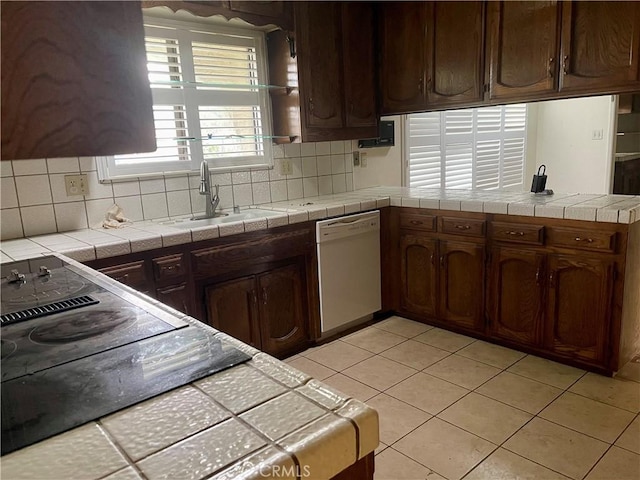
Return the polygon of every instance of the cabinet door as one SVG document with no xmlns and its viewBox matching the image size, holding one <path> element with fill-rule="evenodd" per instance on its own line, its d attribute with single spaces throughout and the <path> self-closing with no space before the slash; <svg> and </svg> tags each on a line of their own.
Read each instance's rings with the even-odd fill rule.
<svg viewBox="0 0 640 480">
<path fill-rule="evenodd" d="M 559 33 L 560 5 L 555 1 L 502 1 L 500 2 L 487 2 L 487 40 L 487 57 L 489 68 L 489 98 L 493 100 L 498 99 L 519 99 L 527 96 L 554 92 L 557 88 Z"/>
<path fill-rule="evenodd" d="M 177 285 L 174 285 L 162 288 L 156 289 L 156 299 L 169 306 L 186 314 L 190 314 L 189 302 L 190 298 L 190 293 L 185 283 Z"/>
<path fill-rule="evenodd" d="M 339 128 L 344 125 L 343 118 L 342 95 L 343 88 L 342 79 L 342 43 L 340 31 L 340 6 L 338 2 L 299 2 L 296 6 L 296 30 L 298 34 L 298 58 L 301 81 L 301 107 L 306 128 Z"/>
<path fill-rule="evenodd" d="M 342 12 L 342 40 L 346 127 L 368 127 L 377 125 L 377 116 L 375 82 L 374 35 L 374 27 L 373 10 L 370 2 L 345 2 L 341 4 Z"/>
<path fill-rule="evenodd" d="M 483 310 L 484 282 L 484 246 L 478 244 L 458 242 L 440 241 L 440 247 L 439 318 L 451 324 L 471 329 L 481 330 L 483 326 L 482 315 Z"/>
<path fill-rule="evenodd" d="M 597 362 L 604 362 L 607 333 L 610 316 L 614 265 L 612 261 L 579 256 L 549 255 L 549 298 L 545 323 L 545 345 L 555 352 Z"/>
<path fill-rule="evenodd" d="M 1 135 L 2 159 L 28 159 L 107 155 L 152 151 L 156 148 L 151 91 L 147 74 L 142 14 L 139 1 L 48 2 L 44 1 L 19 2 L 2 2 L 1 49 L 2 78 L 1 101 L 2 106 Z"/>
<path fill-rule="evenodd" d="M 217 284 L 207 287 L 205 295 L 206 300 L 208 323 L 214 327 L 240 340 L 257 348 L 261 348 L 258 321 L 258 302 L 255 277 L 251 276 Z"/>
<path fill-rule="evenodd" d="M 544 290 L 542 284 L 544 277 L 544 254 L 532 251 L 497 248 L 492 251 L 489 281 L 489 312 L 490 318 L 489 329 L 492 336 L 503 338 L 527 345 L 540 345 L 542 335 L 543 295 Z"/>
<path fill-rule="evenodd" d="M 382 113 L 386 114 L 405 113 L 424 110 L 426 103 L 425 77 L 426 73 L 426 41 L 427 9 L 426 2 L 385 2 L 380 5 L 379 16 L 380 22 L 381 68 L 380 74 Z"/>
<path fill-rule="evenodd" d="M 434 318 L 437 313 L 437 243 L 435 239 L 419 235 L 403 234 L 400 239 L 400 268 L 401 274 L 400 285 L 401 289 L 400 304 L 402 310 L 424 316 Z"/>
<path fill-rule="evenodd" d="M 427 34 L 427 62 L 428 68 L 427 85 L 428 107 L 455 105 L 463 103 L 467 104 L 481 101 L 483 97 L 484 16 L 484 1 L 466 1 L 464 2 L 429 2 L 429 8 Z"/>
<path fill-rule="evenodd" d="M 562 41 L 561 50 L 562 70 L 560 74 L 560 90 L 587 89 L 591 92 L 602 91 L 615 91 L 617 87 L 625 89 L 640 87 L 639 59 L 640 39 L 640 2 L 596 1 L 563 2 L 562 23 Z"/>
<path fill-rule="evenodd" d="M 272 270 L 258 276 L 258 284 L 260 295 L 260 321 L 262 348 L 265 352 L 278 356 L 301 347 L 307 342 L 307 325 L 305 311 L 306 304 L 305 300 L 303 275 L 300 268 L 296 263 Z"/>
</svg>

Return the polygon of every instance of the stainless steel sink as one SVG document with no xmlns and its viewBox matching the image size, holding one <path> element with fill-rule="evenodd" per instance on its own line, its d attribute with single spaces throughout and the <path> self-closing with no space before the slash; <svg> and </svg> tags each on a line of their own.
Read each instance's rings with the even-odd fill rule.
<svg viewBox="0 0 640 480">
<path fill-rule="evenodd" d="M 159 223 L 181 229 L 189 229 L 203 226 L 224 224 L 234 222 L 282 215 L 287 213 L 277 211 L 254 208 L 247 208 L 239 212 L 227 211 L 223 211 L 224 216 L 194 220 L 188 218 L 163 221 Z"/>
</svg>

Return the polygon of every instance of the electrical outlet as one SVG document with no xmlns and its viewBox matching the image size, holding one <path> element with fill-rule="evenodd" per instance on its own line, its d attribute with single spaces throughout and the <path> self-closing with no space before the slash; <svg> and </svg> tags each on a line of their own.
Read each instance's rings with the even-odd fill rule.
<svg viewBox="0 0 640 480">
<path fill-rule="evenodd" d="M 88 194 L 88 182 L 86 174 L 81 174 L 77 175 L 65 175 L 64 177 L 67 196 L 79 196 Z"/>
<path fill-rule="evenodd" d="M 360 164 L 362 168 L 366 168 L 367 166 L 367 153 L 365 152 L 360 152 Z"/>
<path fill-rule="evenodd" d="M 360 166 L 360 152 L 358 151 L 354 151 L 353 154 L 353 166 L 358 167 L 356 166 Z"/>
<path fill-rule="evenodd" d="M 592 131 L 592 140 L 603 140 L 603 130 L 601 129 L 597 129 Z"/>
<path fill-rule="evenodd" d="M 292 175 L 293 173 L 292 164 L 290 159 L 285 158 L 280 160 L 280 174 L 283 175 Z"/>
</svg>

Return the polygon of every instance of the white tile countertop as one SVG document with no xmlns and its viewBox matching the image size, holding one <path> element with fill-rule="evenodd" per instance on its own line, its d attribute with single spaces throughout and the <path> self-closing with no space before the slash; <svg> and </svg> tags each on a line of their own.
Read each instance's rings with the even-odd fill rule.
<svg viewBox="0 0 640 480">
<path fill-rule="evenodd" d="M 628 224 L 640 221 L 640 196 L 555 193 L 551 196 L 537 196 L 531 193 L 392 187 L 372 187 L 351 192 L 258 205 L 259 208 L 281 212 L 275 216 L 186 229 L 178 229 L 166 223 L 170 218 L 135 223 L 123 229 L 88 229 L 0 242 L 1 261 L 6 262 L 54 252 L 62 253 L 79 261 L 87 261 L 175 245 L 210 239 L 308 221 L 354 213 L 390 205 L 397 206 L 485 213 L 505 214 Z"/>
<path fill-rule="evenodd" d="M 288 365 L 233 338 L 197 322 L 223 342 L 231 344 L 253 357 L 248 362 L 215 374 L 9 454 L 2 457 L 0 473 L 6 479 L 98 479 L 119 480 L 150 479 L 202 479 L 231 480 L 245 478 L 296 478 L 296 473 L 314 479 L 329 479 L 373 451 L 379 445 L 377 412 L 359 401 L 348 397 Z M 197 321 L 110 279 L 104 275 L 72 261 L 78 267 L 136 296 L 136 304 L 144 308 L 149 303 L 182 321 L 193 322 Z"/>
</svg>

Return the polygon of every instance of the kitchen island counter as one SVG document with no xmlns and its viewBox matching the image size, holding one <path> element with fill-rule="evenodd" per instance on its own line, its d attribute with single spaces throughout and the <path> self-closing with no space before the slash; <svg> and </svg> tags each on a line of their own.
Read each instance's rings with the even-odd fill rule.
<svg viewBox="0 0 640 480">
<path fill-rule="evenodd" d="M 204 478 L 227 479 L 272 477 L 328 479 L 351 467 L 351 478 L 371 478 L 373 452 L 378 444 L 378 418 L 376 412 L 359 401 L 351 399 L 282 362 L 198 322 L 199 327 L 207 329 L 220 340 L 241 350 L 252 357 L 248 362 L 207 377 L 4 456 L 0 467 L 3 478 L 20 479 L 69 478 L 123 480 L 140 479 L 197 479 Z M 150 303 L 185 322 L 197 321 L 119 284 L 128 292 L 140 308 Z M 107 282 L 115 282 L 108 277 L 73 261 L 79 267 Z"/>
</svg>

